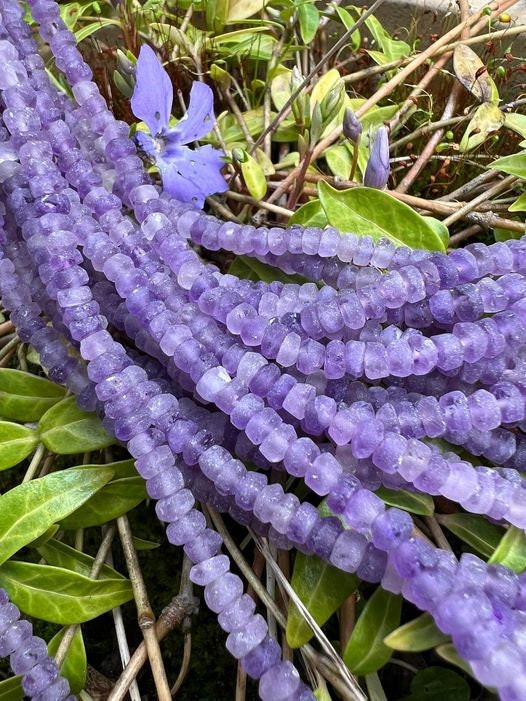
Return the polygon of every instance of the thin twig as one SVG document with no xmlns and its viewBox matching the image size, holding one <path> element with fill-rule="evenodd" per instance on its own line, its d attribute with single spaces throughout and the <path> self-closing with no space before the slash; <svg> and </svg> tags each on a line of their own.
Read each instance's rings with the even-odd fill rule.
<svg viewBox="0 0 526 701">
<path fill-rule="evenodd" d="M 125 514 L 116 521 L 132 586 L 137 609 L 139 627 L 143 635 L 154 680 L 158 699 L 162 701 L 171 701 L 170 687 L 167 680 L 158 640 L 155 631 L 155 617 L 150 605 L 146 588 L 135 549 L 133 545 L 133 535 L 127 518 Z"/>
<path fill-rule="evenodd" d="M 487 200 L 512 186 L 517 180 L 517 176 L 510 175 L 503 179 L 487 190 L 467 203 L 462 207 L 445 219 L 443 223 L 447 226 L 463 218 L 477 207 L 477 205 Z M 522 230 L 525 231 L 525 225 L 522 223 Z"/>
</svg>

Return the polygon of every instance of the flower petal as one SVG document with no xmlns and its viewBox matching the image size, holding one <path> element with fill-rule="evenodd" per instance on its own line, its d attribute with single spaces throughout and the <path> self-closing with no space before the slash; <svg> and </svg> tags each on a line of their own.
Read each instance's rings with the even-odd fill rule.
<svg viewBox="0 0 526 701">
<path fill-rule="evenodd" d="M 223 192 L 229 187 L 220 172 L 224 164 L 219 151 L 208 145 L 192 150 L 184 146 L 170 146 L 156 162 L 161 172 L 164 190 L 180 201 L 191 203 L 202 209 L 205 196 L 218 192 Z"/>
<path fill-rule="evenodd" d="M 154 158 L 159 154 L 157 154 L 156 143 L 154 139 L 151 135 L 139 130 L 137 130 L 134 135 L 134 140 L 145 153 Z"/>
<path fill-rule="evenodd" d="M 215 118 L 213 108 L 213 93 L 209 86 L 201 82 L 193 82 L 190 94 L 190 100 L 187 112 L 177 125 L 166 134 L 167 140 L 175 144 L 186 144 L 200 139 L 210 132 L 215 123 Z"/>
<path fill-rule="evenodd" d="M 142 45 L 136 65 L 136 85 L 131 100 L 131 108 L 135 116 L 146 123 L 152 135 L 156 135 L 168 126 L 173 100 L 173 88 L 169 77 L 155 53 L 148 45 Z"/>
</svg>

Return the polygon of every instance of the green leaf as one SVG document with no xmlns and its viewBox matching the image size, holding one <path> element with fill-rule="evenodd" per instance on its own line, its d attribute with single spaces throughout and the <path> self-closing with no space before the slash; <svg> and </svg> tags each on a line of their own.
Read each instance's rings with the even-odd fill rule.
<svg viewBox="0 0 526 701">
<path fill-rule="evenodd" d="M 490 557 L 500 542 L 503 534 L 503 529 L 489 522 L 482 516 L 475 515 L 464 513 L 457 513 L 453 514 L 443 515 L 437 518 L 441 524 L 477 551 L 486 557 Z"/>
<path fill-rule="evenodd" d="M 514 526 L 510 526 L 502 538 L 497 547 L 489 559 L 487 563 L 498 563 L 507 567 L 518 573 L 520 573 L 526 570 L 526 536 L 524 531 Z"/>
<path fill-rule="evenodd" d="M 102 467 L 98 472 L 74 469 L 53 473 L 41 478 L 23 483 L 0 496 L 0 564 L 4 562 L 22 547 L 32 542 L 46 531 L 51 526 L 75 510 L 108 482 L 114 474 L 111 470 Z"/>
<path fill-rule="evenodd" d="M 521 194 L 515 202 L 508 207 L 508 211 L 512 212 L 519 211 L 526 211 L 526 192 Z"/>
<path fill-rule="evenodd" d="M 61 521 L 61 527 L 66 530 L 85 528 L 92 526 L 101 525 L 117 518 L 130 511 L 146 498 L 145 482 L 140 475 L 117 480 L 113 480 L 109 483 L 77 510 Z"/>
<path fill-rule="evenodd" d="M 0 416 L 9 419 L 26 422 L 38 421 L 45 412 L 64 397 L 65 389 L 44 378 L 14 369 L 0 368 Z"/>
<path fill-rule="evenodd" d="M 336 5 L 334 8 L 346 30 L 351 29 L 356 23 L 356 21 L 351 15 L 348 11 Z M 361 43 L 361 38 L 359 29 L 352 32 L 348 40 L 350 43 L 350 49 L 354 52 L 358 51 L 360 47 Z"/>
<path fill-rule="evenodd" d="M 252 16 L 262 10 L 267 1 L 268 0 L 230 0 L 227 21 L 229 23 L 234 23 Z"/>
<path fill-rule="evenodd" d="M 370 701 L 388 701 L 377 673 L 373 673 L 365 676 L 365 680 Z"/>
<path fill-rule="evenodd" d="M 459 150 L 463 153 L 472 150 L 486 141 L 492 135 L 499 131 L 504 123 L 504 116 L 500 109 L 495 104 L 489 103 L 483 103 L 478 107 L 469 123 L 459 144 Z"/>
<path fill-rule="evenodd" d="M 314 5 L 312 0 L 296 0 L 296 5 L 298 16 L 301 37 L 305 45 L 310 44 L 316 35 L 319 26 L 320 14 L 316 6 Z"/>
<path fill-rule="evenodd" d="M 382 487 L 375 492 L 387 505 L 396 507 L 418 515 L 431 516 L 434 512 L 434 500 L 430 495 L 410 492 L 403 490 L 393 490 Z"/>
<path fill-rule="evenodd" d="M 283 281 L 284 283 L 294 282 L 304 283 L 304 279 L 296 275 L 290 275 L 257 260 L 246 256 L 239 256 L 243 264 L 247 266 L 255 275 L 255 279 L 270 283 L 275 280 Z M 234 266 L 230 266 L 229 273 L 233 275 L 232 270 Z"/>
<path fill-rule="evenodd" d="M 263 169 L 256 159 L 250 155 L 246 153 L 246 160 L 240 163 L 242 175 L 250 195 L 257 201 L 262 200 L 267 192 L 267 181 Z"/>
<path fill-rule="evenodd" d="M 79 694 L 84 687 L 86 682 L 87 672 L 87 658 L 81 628 L 77 627 L 63 662 L 60 667 L 60 674 L 67 679 L 73 694 Z M 50 655 L 54 657 L 65 634 L 67 629 L 63 628 L 52 638 L 48 644 L 48 650 Z"/>
<path fill-rule="evenodd" d="M 346 145 L 337 145 L 326 150 L 324 154 L 327 164 L 334 175 L 346 180 L 348 180 L 350 176 L 352 163 L 352 156 Z"/>
<path fill-rule="evenodd" d="M 45 413 L 40 420 L 39 425 L 42 441 L 48 450 L 61 455 L 95 451 L 113 444 L 116 440 L 104 430 L 101 422 L 94 413 L 88 413 L 83 411 L 77 406 L 75 397 L 69 397 L 54 406 Z"/>
<path fill-rule="evenodd" d="M 437 251 L 444 251 L 445 247 L 433 227 L 428 224 L 425 218 L 416 213 L 412 208 L 394 198 L 386 192 L 366 187 L 358 187 L 340 191 L 321 181 L 318 187 L 319 197 L 330 224 L 342 231 L 360 235 L 371 235 L 375 241 L 385 236 L 399 245 Z"/>
<path fill-rule="evenodd" d="M 510 129 L 514 131 L 524 138 L 526 138 L 526 115 L 512 112 L 505 114 L 505 126 Z"/>
<path fill-rule="evenodd" d="M 38 552 L 48 565 L 70 570 L 84 576 L 89 577 L 95 561 L 94 558 L 66 544 L 56 540 L 51 540 L 46 543 L 36 548 Z M 124 576 L 108 565 L 103 564 L 99 572 L 98 579 L 118 579 L 127 580 Z"/>
<path fill-rule="evenodd" d="M 101 29 L 106 26 L 114 25 L 118 27 L 121 26 L 119 22 L 115 20 L 102 17 L 99 17 L 96 22 L 91 23 L 86 25 L 77 31 L 75 33 L 75 37 L 78 44 Z"/>
<path fill-rule="evenodd" d="M 411 684 L 411 694 L 403 700 L 406 701 L 445 701 L 468 701 L 471 697 L 470 687 L 467 681 L 454 671 L 440 666 L 433 666 L 419 671 L 414 677 Z"/>
<path fill-rule="evenodd" d="M 207 0 L 205 7 L 206 30 L 214 32 L 221 32 L 226 22 L 229 8 L 229 0 Z"/>
<path fill-rule="evenodd" d="M 469 664 L 461 658 L 452 643 L 449 643 L 436 647 L 435 651 L 440 657 L 449 663 L 455 665 L 470 675 L 475 678 L 472 670 Z M 445 699 L 443 695 L 441 699 Z"/>
<path fill-rule="evenodd" d="M 0 681 L 0 701 L 22 701 L 25 696 L 22 687 L 21 680 L 21 676 L 16 676 Z"/>
<path fill-rule="evenodd" d="M 456 76 L 461 84 L 482 103 L 489 103 L 498 104 L 499 100 L 498 90 L 486 67 L 476 53 L 468 46 L 464 44 L 460 44 L 454 49 L 453 60 L 453 65 Z"/>
<path fill-rule="evenodd" d="M 45 565 L 10 560 L 0 567 L 0 586 L 4 587 L 13 602 L 26 614 L 49 622 L 67 625 L 89 621 L 131 599 L 133 595 L 130 583 L 122 578 L 95 580 L 66 569 Z"/>
<path fill-rule="evenodd" d="M 323 228 L 328 224 L 327 218 L 319 200 L 315 199 L 301 206 L 292 216 L 289 220 L 288 226 L 295 225 Z"/>
<path fill-rule="evenodd" d="M 291 77 L 291 71 L 280 64 L 274 72 L 270 87 L 272 102 L 277 110 L 281 110 L 291 95 L 291 87 L 290 83 Z"/>
<path fill-rule="evenodd" d="M 449 636 L 442 633 L 436 626 L 430 614 L 424 613 L 411 621 L 397 628 L 384 639 L 384 643 L 392 649 L 407 652 L 418 652 L 430 649 L 449 640 Z"/>
<path fill-rule="evenodd" d="M 513 175 L 526 180 L 526 153 L 521 153 L 523 152 L 503 157 L 494 161 L 487 167 L 494 169 Z"/>
<path fill-rule="evenodd" d="M 402 601 L 401 597 L 385 591 L 378 587 L 366 604 L 356 624 L 343 654 L 343 659 L 348 668 L 355 674 L 360 675 L 369 674 L 378 670 L 390 659 L 393 651 L 383 643 L 384 638 L 399 626 Z"/>
<path fill-rule="evenodd" d="M 432 227 L 437 235 L 443 243 L 444 249 L 446 249 L 449 243 L 449 231 L 447 226 L 441 221 L 433 217 L 426 216 L 426 221 L 428 225 Z"/>
<path fill-rule="evenodd" d="M 314 555 L 308 555 L 298 552 L 296 556 L 291 582 L 292 587 L 316 622 L 322 626 L 328 619 L 357 588 L 358 581 L 355 576 L 337 569 Z M 302 614 L 291 601 L 287 622 L 286 635 L 288 643 L 292 648 L 297 648 L 306 643 L 312 638 L 313 632 Z"/>
<path fill-rule="evenodd" d="M 38 442 L 38 434 L 33 430 L 25 426 L 15 423 L 0 421 L 0 470 L 4 470 L 12 467 L 16 465 L 34 451 Z"/>
</svg>

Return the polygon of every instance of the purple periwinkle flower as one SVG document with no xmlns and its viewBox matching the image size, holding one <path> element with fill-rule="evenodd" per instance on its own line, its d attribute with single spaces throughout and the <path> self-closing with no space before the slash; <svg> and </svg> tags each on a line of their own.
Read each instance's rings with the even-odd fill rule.
<svg viewBox="0 0 526 701">
<path fill-rule="evenodd" d="M 390 173 L 389 148 L 388 131 L 386 127 L 382 125 L 376 133 L 370 149 L 370 154 L 363 180 L 363 184 L 368 187 L 379 189 L 383 189 L 387 184 Z"/>
<path fill-rule="evenodd" d="M 221 173 L 224 164 L 219 151 L 208 144 L 192 150 L 185 145 L 200 139 L 210 132 L 215 122 L 212 90 L 202 82 L 194 82 L 190 92 L 190 102 L 186 114 L 175 127 L 169 128 L 173 97 L 173 88 L 169 77 L 152 49 L 146 45 L 142 45 L 137 62 L 135 87 L 131 100 L 131 107 L 135 116 L 147 124 L 150 134 L 137 130 L 135 137 L 141 148 L 154 159 L 161 174 L 164 190 L 178 200 L 191 203 L 202 209 L 206 196 L 218 192 L 225 192 L 227 185 Z"/>
</svg>

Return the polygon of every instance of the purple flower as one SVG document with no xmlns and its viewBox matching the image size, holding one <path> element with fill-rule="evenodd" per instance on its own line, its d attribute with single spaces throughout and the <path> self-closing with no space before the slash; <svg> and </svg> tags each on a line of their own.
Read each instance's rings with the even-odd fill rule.
<svg viewBox="0 0 526 701">
<path fill-rule="evenodd" d="M 388 130 L 385 126 L 381 126 L 377 131 L 370 150 L 370 154 L 363 180 L 365 186 L 382 189 L 387 185 L 390 173 Z"/>
<path fill-rule="evenodd" d="M 135 137 L 141 148 L 154 159 L 161 174 L 164 190 L 178 200 L 191 203 L 202 209 L 206 195 L 227 190 L 227 185 L 221 173 L 224 163 L 218 150 L 207 144 L 193 150 L 184 145 L 202 138 L 209 133 L 215 122 L 212 90 L 202 82 L 194 82 L 191 89 L 189 106 L 186 114 L 174 128 L 168 127 L 173 101 L 173 88 L 169 77 L 152 49 L 146 45 L 142 45 L 137 62 L 135 87 L 131 100 L 131 107 L 134 115 L 148 126 L 150 134 L 137 130 Z"/>
</svg>

